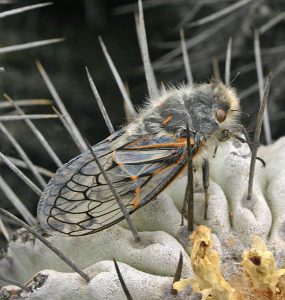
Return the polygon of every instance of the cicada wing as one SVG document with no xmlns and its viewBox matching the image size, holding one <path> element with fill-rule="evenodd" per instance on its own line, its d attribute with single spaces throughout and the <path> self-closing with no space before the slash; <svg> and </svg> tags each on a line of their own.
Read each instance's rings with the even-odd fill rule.
<svg viewBox="0 0 285 300">
<path fill-rule="evenodd" d="M 74 158 L 57 170 L 56 174 L 51 179 L 45 189 L 38 204 L 37 213 L 40 224 L 46 231 L 53 231 L 60 234 L 60 230 L 64 227 L 60 221 L 56 221 L 51 218 L 50 219 L 53 209 L 63 201 L 66 195 L 66 206 L 71 205 L 71 203 L 79 205 L 84 205 L 85 201 L 80 202 L 79 200 L 83 193 L 90 188 L 90 186 L 94 185 L 94 178 L 93 174 L 97 174 L 100 172 L 98 166 L 93 161 L 93 157 L 89 150 Z M 92 147 L 98 156 L 102 158 L 101 164 L 108 164 L 107 160 L 112 161 L 112 153 L 116 147 L 117 141 L 121 139 L 122 131 L 118 131 L 100 143 Z M 68 202 L 69 198 L 72 199 L 77 200 L 77 202 Z M 72 211 L 72 207 L 70 207 L 70 211 Z M 71 192 L 68 194 L 68 189 Z"/>
<path fill-rule="evenodd" d="M 122 213 L 109 187 L 95 162 L 91 153 L 86 152 L 61 168 L 50 182 L 41 199 L 38 209 L 39 220 L 43 228 L 58 234 L 65 234 L 71 236 L 87 235 L 105 229 L 120 221 L 124 218 Z M 113 151 L 98 152 L 98 146 L 92 147 L 98 156 L 101 163 L 112 182 L 123 203 L 130 214 L 150 201 L 168 185 L 182 169 L 187 160 L 185 147 L 171 147 L 165 147 L 159 142 L 159 148 L 151 148 L 138 150 L 139 142 L 134 150 L 125 146 Z M 154 145 L 158 140 L 151 136 L 143 140 L 143 144 Z"/>
</svg>

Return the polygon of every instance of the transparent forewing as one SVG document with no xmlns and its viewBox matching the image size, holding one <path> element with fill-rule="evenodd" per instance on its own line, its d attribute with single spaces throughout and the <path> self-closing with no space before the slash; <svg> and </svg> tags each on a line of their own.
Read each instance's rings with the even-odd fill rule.
<svg viewBox="0 0 285 300">
<path fill-rule="evenodd" d="M 109 187 L 95 162 L 91 153 L 86 152 L 60 169 L 50 183 L 45 191 L 38 208 L 38 213 L 41 224 L 46 230 L 61 234 L 66 234 L 71 236 L 84 235 L 99 231 L 112 225 L 123 219 L 123 215 Z M 151 135 L 132 143 L 111 151 L 106 141 L 93 148 L 127 210 L 131 213 L 153 199 L 180 171 L 186 163 L 185 147 L 175 147 L 171 138 L 171 147 L 168 146 L 170 137 L 160 138 Z M 105 151 L 101 147 L 103 143 Z M 149 149 L 144 145 L 150 145 Z M 159 147 L 155 148 L 156 143 Z"/>
</svg>

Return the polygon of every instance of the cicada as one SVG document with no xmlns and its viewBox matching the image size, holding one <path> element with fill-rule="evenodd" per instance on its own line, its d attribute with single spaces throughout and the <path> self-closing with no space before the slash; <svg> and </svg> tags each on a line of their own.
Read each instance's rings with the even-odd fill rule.
<svg viewBox="0 0 285 300">
<path fill-rule="evenodd" d="M 215 81 L 209 83 L 185 85 L 162 90 L 158 99 L 151 99 L 139 113 L 135 120 L 101 142 L 92 147 L 127 210 L 131 214 L 154 199 L 183 171 L 188 162 L 187 147 L 187 139 L 190 131 L 190 137 L 193 163 L 199 163 L 201 158 L 209 156 L 217 145 L 231 137 L 231 135 L 239 130 L 239 115 L 240 109 L 239 100 L 234 90 L 220 82 Z M 58 170 L 45 189 L 38 206 L 38 216 L 42 227 L 49 232 L 73 236 L 87 235 L 100 231 L 113 225 L 124 219 L 123 215 L 111 191 L 97 165 L 91 152 L 86 151 L 70 161 Z M 191 129 L 186 132 L 187 122 Z"/>
</svg>

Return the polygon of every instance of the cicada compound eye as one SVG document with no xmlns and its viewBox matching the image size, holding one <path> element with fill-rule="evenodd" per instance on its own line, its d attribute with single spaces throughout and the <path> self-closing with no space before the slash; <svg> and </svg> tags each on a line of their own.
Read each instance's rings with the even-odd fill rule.
<svg viewBox="0 0 285 300">
<path fill-rule="evenodd" d="M 226 111 L 222 109 L 218 109 L 216 112 L 216 117 L 219 123 L 221 123 L 225 121 L 227 114 L 227 112 Z"/>
</svg>

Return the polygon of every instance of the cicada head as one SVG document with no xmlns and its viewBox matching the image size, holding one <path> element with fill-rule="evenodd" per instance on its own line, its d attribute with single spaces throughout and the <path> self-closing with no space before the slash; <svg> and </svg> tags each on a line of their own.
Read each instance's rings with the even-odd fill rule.
<svg viewBox="0 0 285 300">
<path fill-rule="evenodd" d="M 189 90 L 185 90 L 183 97 L 186 109 L 187 109 L 192 126 L 192 130 L 205 136 L 207 139 L 212 138 L 218 139 L 220 142 L 226 138 L 225 132 L 236 132 L 239 128 L 239 115 L 240 109 L 239 100 L 233 88 L 227 87 L 221 82 L 216 81 L 208 84 L 201 84 L 193 85 Z"/>
<path fill-rule="evenodd" d="M 230 87 L 225 86 L 222 82 L 218 81 L 211 84 L 214 96 L 214 101 L 216 110 L 215 113 L 216 121 L 218 122 L 220 131 L 227 130 L 231 132 L 238 130 L 240 121 L 239 119 L 240 113 L 240 102 L 234 89 Z"/>
</svg>

